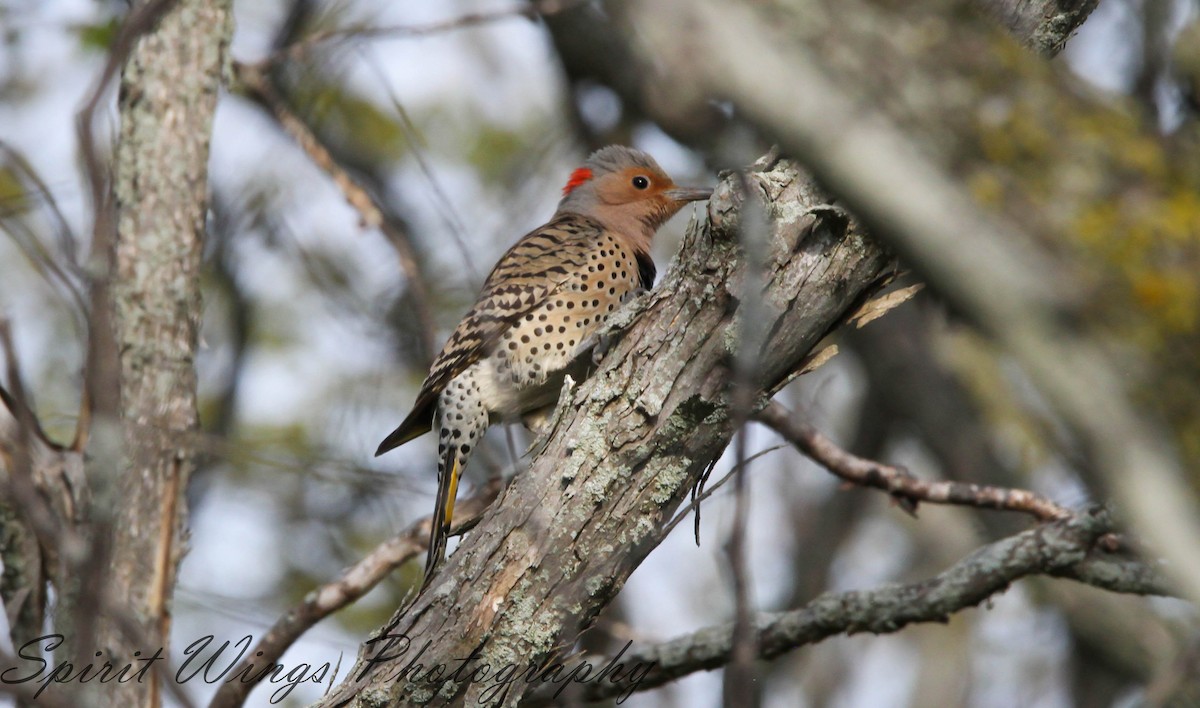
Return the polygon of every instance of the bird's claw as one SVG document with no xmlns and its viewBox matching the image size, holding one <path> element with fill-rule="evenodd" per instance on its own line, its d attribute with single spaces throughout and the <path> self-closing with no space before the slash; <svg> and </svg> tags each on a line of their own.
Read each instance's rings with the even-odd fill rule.
<svg viewBox="0 0 1200 708">
<path fill-rule="evenodd" d="M 604 357 L 611 348 L 615 340 L 613 337 L 606 333 L 599 333 L 593 337 L 595 340 L 591 355 L 593 365 L 599 366 Z"/>
</svg>

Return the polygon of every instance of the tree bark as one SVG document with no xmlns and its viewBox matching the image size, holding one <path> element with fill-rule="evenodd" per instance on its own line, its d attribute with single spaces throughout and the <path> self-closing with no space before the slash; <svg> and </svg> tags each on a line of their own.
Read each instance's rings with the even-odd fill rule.
<svg viewBox="0 0 1200 708">
<path fill-rule="evenodd" d="M 186 510 L 184 494 L 193 463 L 192 438 L 197 425 L 195 355 L 200 314 L 199 271 L 207 205 L 207 167 L 211 132 L 222 69 L 232 28 L 230 0 L 181 0 L 149 31 L 141 36 L 125 65 L 120 84 L 120 132 L 116 152 L 115 192 L 118 216 L 111 283 L 115 338 L 119 353 L 120 407 L 125 463 L 112 480 L 98 479 L 105 469 L 91 476 L 99 490 L 95 513 L 111 530 L 107 596 L 97 627 L 97 642 L 115 666 L 134 661 L 135 650 L 147 655 L 168 646 L 171 598 L 183 549 Z M 155 672 L 148 672 L 145 682 L 110 683 L 95 694 L 102 704 L 113 706 L 158 706 L 162 687 Z"/>
<path fill-rule="evenodd" d="M 490 666 L 539 664 L 572 645 L 661 538 L 660 530 L 734 432 L 730 408 L 731 373 L 740 338 L 739 300 L 746 275 L 739 237 L 765 239 L 770 256 L 759 281 L 764 283 L 760 322 L 762 346 L 754 386 L 766 392 L 781 384 L 813 346 L 883 279 L 891 258 L 826 201 L 792 162 L 779 162 L 745 176 L 754 202 L 742 203 L 738 175 L 725 176 L 708 205 L 708 219 L 691 224 L 677 260 L 660 285 L 623 314 L 635 319 L 592 377 L 565 394 L 529 471 L 517 477 L 414 604 L 398 612 L 384 633 L 391 637 L 405 635 L 418 647 L 429 641 L 420 663 L 452 665 L 471 654 Z M 366 669 L 388 640 L 367 642 L 349 679 L 322 705 L 409 705 L 464 697 L 469 705 L 481 698 L 482 685 L 452 680 L 440 686 L 394 679 L 413 653 Z M 767 221 L 746 217 L 762 208 Z"/>
<path fill-rule="evenodd" d="M 1052 56 L 1059 53 L 1077 28 L 1083 23 L 1098 4 L 1098 0 L 982 0 L 976 1 L 1000 21 L 1017 37 L 1030 48 L 1046 56 Z"/>
</svg>

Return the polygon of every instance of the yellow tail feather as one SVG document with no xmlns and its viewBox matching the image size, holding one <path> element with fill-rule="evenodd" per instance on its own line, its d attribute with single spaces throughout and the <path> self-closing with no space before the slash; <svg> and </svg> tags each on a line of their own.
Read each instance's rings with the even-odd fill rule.
<svg viewBox="0 0 1200 708">
<path fill-rule="evenodd" d="M 445 501 L 443 527 L 448 532 L 452 522 L 452 516 L 456 498 L 458 480 L 459 476 L 459 466 L 456 460 L 453 464 L 450 474 L 448 494 Z"/>
</svg>

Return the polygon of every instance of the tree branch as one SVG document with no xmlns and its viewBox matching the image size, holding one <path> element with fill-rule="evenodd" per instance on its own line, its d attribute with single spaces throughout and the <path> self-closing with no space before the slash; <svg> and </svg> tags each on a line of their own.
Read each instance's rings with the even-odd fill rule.
<svg viewBox="0 0 1200 708">
<path fill-rule="evenodd" d="M 270 114 L 316 166 L 328 175 L 341 192 L 349 205 L 358 212 L 362 226 L 380 231 L 396 253 L 412 294 L 412 304 L 418 321 L 422 360 L 430 361 L 437 350 L 433 338 L 437 329 L 429 303 L 429 288 L 416 251 L 409 234 L 392 219 L 376 198 L 335 159 L 329 149 L 305 122 L 295 114 L 275 89 L 263 65 L 236 62 L 231 63 L 238 85 L 234 87 Z"/>
<path fill-rule="evenodd" d="M 1098 0 L 987 0 L 975 0 L 986 10 L 999 20 L 1016 36 L 1032 49 L 1046 56 L 1053 56 L 1059 53 L 1073 34 L 1083 23 L 1099 3 Z"/>
<path fill-rule="evenodd" d="M 232 32 L 231 0 L 179 0 L 136 40 L 122 68 L 119 98 L 120 130 L 115 152 L 114 188 L 116 229 L 111 254 L 112 272 L 102 273 L 111 302 L 111 329 L 120 382 L 104 381 L 109 397 L 116 393 L 119 410 L 102 410 L 106 418 L 120 412 L 125 460 L 104 460 L 115 469 L 99 469 L 90 479 L 99 490 L 93 516 L 102 522 L 93 532 L 110 553 L 95 553 L 105 582 L 69 593 L 81 623 L 95 622 L 97 646 L 90 646 L 88 632 L 75 629 L 71 638 L 80 657 L 98 648 L 117 660 L 131 659 L 136 651 L 168 645 L 171 617 L 170 604 L 183 551 L 187 510 L 185 492 L 195 459 L 189 435 L 198 427 L 195 362 L 200 318 L 200 265 L 207 207 L 207 172 L 210 140 L 225 55 Z M 161 702 L 162 682 L 159 672 L 151 672 L 149 681 L 113 684 L 95 696 L 96 705 L 155 706 Z M 97 230 L 109 231 L 98 213 Z M 154 0 L 143 0 L 137 6 L 154 7 Z M 89 617 L 88 604 L 101 611 Z"/>
<path fill-rule="evenodd" d="M 777 432 L 800 451 L 840 478 L 857 485 L 884 490 L 903 504 L 905 509 L 915 514 L 918 501 L 962 505 L 1027 513 L 1042 521 L 1060 520 L 1074 517 L 1074 512 L 1032 492 L 1024 490 L 952 481 L 928 482 L 917 478 L 905 469 L 858 457 L 844 450 L 813 426 L 793 415 L 777 402 L 772 402 L 754 417 Z"/>
<path fill-rule="evenodd" d="M 261 67 L 287 60 L 294 61 L 302 58 L 320 44 L 337 39 L 391 38 L 395 39 L 424 37 L 488 24 L 508 19 L 521 18 L 532 20 L 553 15 L 583 4 L 588 0 L 541 0 L 517 6 L 490 11 L 468 13 L 447 20 L 421 25 L 393 26 L 368 26 L 337 28 L 315 32 L 289 45 L 273 52 L 260 62 Z"/>
<path fill-rule="evenodd" d="M 1086 581 L 1097 579 L 1101 587 L 1143 594 L 1161 594 L 1154 572 L 1142 564 L 1126 561 L 1118 563 L 1091 555 L 1096 540 L 1113 529 L 1109 514 L 1094 508 L 1072 518 L 1048 523 L 983 547 L 932 578 L 914 583 L 889 586 L 867 591 L 825 593 L 799 609 L 783 613 L 759 615 L 755 624 L 759 659 L 767 660 L 835 635 L 868 632 L 876 634 L 894 633 L 914 623 L 948 622 L 952 614 L 980 604 L 1025 576 L 1044 574 Z M 598 701 L 664 685 L 688 674 L 723 667 L 729 662 L 734 645 L 732 624 L 723 624 L 659 644 L 631 649 L 619 658 L 626 668 L 639 676 L 637 682 L 596 680 L 583 683 L 581 698 L 586 701 Z M 532 695 L 527 705 L 548 705 L 559 686 L 545 685 Z M 597 668 L 608 664 L 608 659 L 583 658 Z M 643 672 L 633 670 L 638 665 L 651 667 Z"/>
</svg>

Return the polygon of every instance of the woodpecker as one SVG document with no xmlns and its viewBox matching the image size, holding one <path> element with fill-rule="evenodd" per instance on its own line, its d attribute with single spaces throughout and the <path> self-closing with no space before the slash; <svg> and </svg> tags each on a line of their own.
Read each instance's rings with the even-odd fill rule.
<svg viewBox="0 0 1200 708">
<path fill-rule="evenodd" d="M 409 415 L 377 448 L 376 457 L 434 429 L 438 435 L 438 490 L 425 573 L 426 583 L 443 557 L 461 472 L 490 424 L 526 417 L 555 404 L 565 375 L 583 346 L 625 299 L 652 286 L 656 270 L 650 255 L 651 241 L 658 228 L 689 202 L 708 199 L 712 190 L 677 187 L 649 155 L 624 146 L 608 146 L 597 151 L 570 175 L 555 213 L 549 222 L 525 235 L 501 257 L 486 280 L 476 302 L 459 323 L 432 364 Z"/>
</svg>

